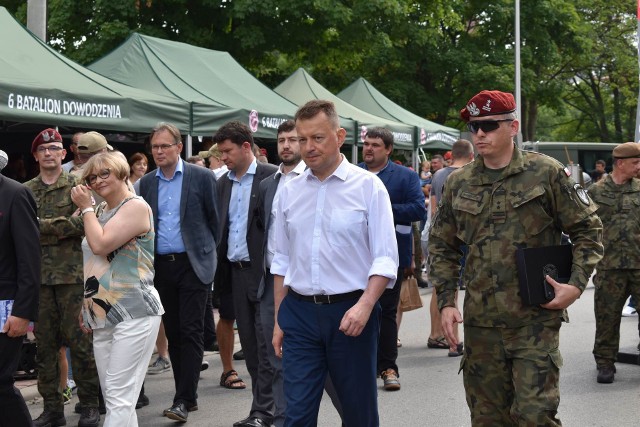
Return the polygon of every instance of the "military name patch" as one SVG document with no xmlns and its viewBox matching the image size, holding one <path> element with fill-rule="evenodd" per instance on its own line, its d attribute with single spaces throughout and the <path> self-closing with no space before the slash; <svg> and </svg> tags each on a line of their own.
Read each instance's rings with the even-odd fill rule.
<svg viewBox="0 0 640 427">
<path fill-rule="evenodd" d="M 590 200 L 585 189 L 580 186 L 579 184 L 575 184 L 573 187 L 576 194 L 578 198 L 584 205 L 589 206 L 590 204 Z"/>
<path fill-rule="evenodd" d="M 460 197 L 467 199 L 472 200 L 479 202 L 482 200 L 483 196 L 480 194 L 476 194 L 464 191 L 460 195 Z"/>
</svg>

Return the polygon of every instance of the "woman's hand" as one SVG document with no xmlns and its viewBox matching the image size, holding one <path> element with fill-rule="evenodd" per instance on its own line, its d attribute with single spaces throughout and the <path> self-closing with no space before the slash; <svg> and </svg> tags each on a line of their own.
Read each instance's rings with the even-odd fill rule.
<svg viewBox="0 0 640 427">
<path fill-rule="evenodd" d="M 92 329 L 85 326 L 83 320 L 82 312 L 80 312 L 78 316 L 78 320 L 80 328 L 84 334 L 90 334 L 92 331 Z"/>
<path fill-rule="evenodd" d="M 71 193 L 71 199 L 81 211 L 84 209 L 92 207 L 92 201 L 91 192 L 90 188 L 85 185 L 80 184 L 72 188 Z"/>
</svg>

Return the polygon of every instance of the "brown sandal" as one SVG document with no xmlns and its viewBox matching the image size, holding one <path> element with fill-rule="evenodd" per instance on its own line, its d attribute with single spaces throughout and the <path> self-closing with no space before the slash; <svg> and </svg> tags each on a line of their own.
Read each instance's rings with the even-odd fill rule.
<svg viewBox="0 0 640 427">
<path fill-rule="evenodd" d="M 233 369 L 222 373 L 220 380 L 220 386 L 224 387 L 228 389 L 245 389 L 246 385 L 243 380 L 239 377 L 237 372 Z"/>
</svg>

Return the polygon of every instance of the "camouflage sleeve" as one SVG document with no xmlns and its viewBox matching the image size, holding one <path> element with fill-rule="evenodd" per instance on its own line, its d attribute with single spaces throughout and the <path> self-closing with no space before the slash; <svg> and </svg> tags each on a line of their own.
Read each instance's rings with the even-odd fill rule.
<svg viewBox="0 0 640 427">
<path fill-rule="evenodd" d="M 62 216 L 48 219 L 40 219 L 40 232 L 42 237 L 49 235 L 50 236 L 54 236 L 60 239 L 64 238 L 84 235 L 84 226 L 82 216 L 75 216 L 67 217 Z"/>
<path fill-rule="evenodd" d="M 436 289 L 439 309 L 455 306 L 455 297 L 460 269 L 460 259 L 463 253 L 460 249 L 462 242 L 457 237 L 457 226 L 453 212 L 452 203 L 452 191 L 446 188 L 437 211 L 432 221 L 429 233 L 428 249 L 429 255 L 430 279 Z"/>
<path fill-rule="evenodd" d="M 573 259 L 572 272 L 569 283 L 579 288 L 583 291 L 596 265 L 603 255 L 602 235 L 603 229 L 602 223 L 596 212 L 597 206 L 582 187 L 566 176 L 563 171 L 558 171 L 556 180 L 553 184 L 553 190 L 556 194 L 556 208 L 558 224 L 563 231 L 568 234 L 573 245 Z"/>
</svg>

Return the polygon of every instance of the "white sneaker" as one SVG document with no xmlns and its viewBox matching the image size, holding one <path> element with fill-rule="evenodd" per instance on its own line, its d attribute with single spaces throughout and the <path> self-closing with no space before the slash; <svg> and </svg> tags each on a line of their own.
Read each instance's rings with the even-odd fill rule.
<svg viewBox="0 0 640 427">
<path fill-rule="evenodd" d="M 67 379 L 67 387 L 68 387 L 72 390 L 74 390 L 78 387 L 73 379 Z"/>
<path fill-rule="evenodd" d="M 163 373 L 168 371 L 171 369 L 171 365 L 170 361 L 160 356 L 156 360 L 152 365 L 148 367 L 147 374 L 151 375 Z"/>
<path fill-rule="evenodd" d="M 625 317 L 637 316 L 638 314 L 636 309 L 628 305 L 625 305 L 622 311 L 622 316 Z"/>
</svg>

